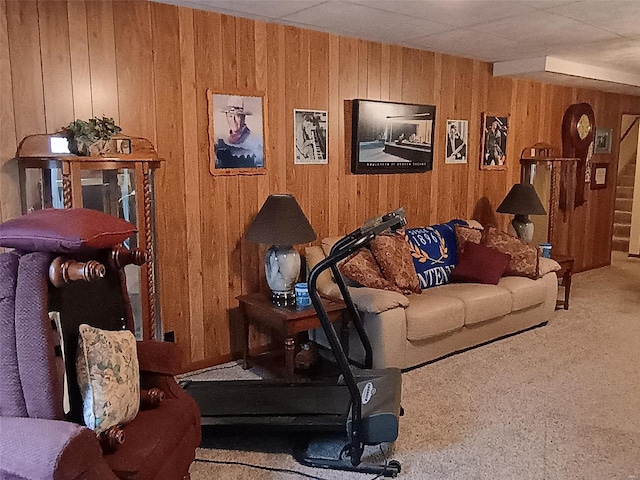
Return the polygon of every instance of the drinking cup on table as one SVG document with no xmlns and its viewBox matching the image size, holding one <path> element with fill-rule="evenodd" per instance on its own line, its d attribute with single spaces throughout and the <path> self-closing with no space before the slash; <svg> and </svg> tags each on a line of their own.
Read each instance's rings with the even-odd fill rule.
<svg viewBox="0 0 640 480">
<path fill-rule="evenodd" d="M 308 308 L 311 304 L 310 298 L 308 290 L 308 283 L 297 283 L 295 286 L 296 308 Z"/>
</svg>

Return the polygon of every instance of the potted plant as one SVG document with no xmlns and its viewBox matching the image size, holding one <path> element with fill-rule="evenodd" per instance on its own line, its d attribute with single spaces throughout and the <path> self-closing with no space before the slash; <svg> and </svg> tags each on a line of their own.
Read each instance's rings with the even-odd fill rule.
<svg viewBox="0 0 640 480">
<path fill-rule="evenodd" d="M 112 136 L 120 133 L 122 129 L 116 124 L 113 118 L 104 116 L 101 118 L 95 117 L 86 121 L 78 119 L 72 122 L 67 126 L 62 129 L 68 139 L 70 151 L 75 154 L 84 156 L 89 155 L 97 155 L 110 152 L 109 141 Z"/>
</svg>

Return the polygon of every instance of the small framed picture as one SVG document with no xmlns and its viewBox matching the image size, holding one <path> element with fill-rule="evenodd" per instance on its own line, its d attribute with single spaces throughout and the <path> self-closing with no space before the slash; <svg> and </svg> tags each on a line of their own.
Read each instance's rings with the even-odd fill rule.
<svg viewBox="0 0 640 480">
<path fill-rule="evenodd" d="M 507 164 L 506 155 L 507 149 L 507 143 L 509 131 L 509 116 L 502 116 L 490 115 L 483 113 L 482 116 L 481 153 L 480 170 L 507 170 Z"/>
<path fill-rule="evenodd" d="M 468 125 L 468 120 L 447 120 L 446 139 L 446 151 L 445 164 L 466 164 L 467 162 Z"/>
<path fill-rule="evenodd" d="M 294 164 L 328 164 L 327 149 L 327 112 L 295 109 L 294 112 Z"/>
<path fill-rule="evenodd" d="M 594 154 L 610 154 L 611 152 L 612 135 L 613 129 L 606 129 L 596 128 Z"/>
<path fill-rule="evenodd" d="M 593 190 L 598 189 L 606 189 L 608 181 L 608 171 L 609 163 L 594 163 L 591 167 L 591 172 L 592 172 L 590 188 Z"/>
<path fill-rule="evenodd" d="M 208 126 L 210 155 L 209 161 L 210 173 L 214 175 L 253 175 L 266 173 L 265 148 L 265 135 L 264 120 L 266 116 L 266 101 L 262 92 L 216 92 L 207 90 L 209 118 Z"/>
<path fill-rule="evenodd" d="M 121 154 L 131 154 L 131 140 L 129 139 L 116 139 L 116 153 Z"/>
</svg>

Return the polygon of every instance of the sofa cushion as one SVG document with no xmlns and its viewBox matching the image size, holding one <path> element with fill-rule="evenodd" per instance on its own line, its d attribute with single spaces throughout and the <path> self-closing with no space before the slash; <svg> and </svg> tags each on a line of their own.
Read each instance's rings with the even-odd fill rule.
<svg viewBox="0 0 640 480">
<path fill-rule="evenodd" d="M 541 279 L 535 280 L 523 277 L 511 276 L 507 277 L 503 277 L 497 285 L 508 290 L 511 292 L 513 304 L 512 305 L 512 311 L 517 311 L 542 303 L 545 299 L 545 284 Z"/>
<path fill-rule="evenodd" d="M 467 242 L 465 248 L 461 251 L 458 263 L 450 274 L 454 282 L 469 282 L 496 285 L 506 270 L 511 259 L 510 255 L 498 251 L 487 246 L 471 242 Z"/>
<path fill-rule="evenodd" d="M 420 282 L 420 287 L 424 289 L 448 283 L 450 279 L 450 273 L 457 262 L 457 247 L 454 229 L 455 224 L 467 224 L 461 220 L 453 220 L 447 223 L 426 227 L 405 229 L 405 238 L 410 247 L 414 265 Z"/>
<path fill-rule="evenodd" d="M 350 256 L 343 262 L 339 264 L 339 270 L 342 275 L 362 286 L 400 292 L 400 290 L 395 283 L 384 277 L 373 255 L 368 248 L 362 248 Z"/>
<path fill-rule="evenodd" d="M 420 284 L 413 265 L 411 251 L 403 236 L 395 233 L 378 235 L 370 243 L 370 247 L 374 257 L 380 268 L 384 277 L 395 284 L 401 292 L 405 294 L 421 292 Z"/>
<path fill-rule="evenodd" d="M 461 329 L 464 324 L 465 307 L 464 302 L 454 297 L 443 296 L 440 288 L 424 290 L 421 294 L 409 296 L 410 306 L 405 310 L 407 326 L 407 340 L 412 341 L 419 341 L 446 334 Z"/>
<path fill-rule="evenodd" d="M 0 246 L 19 249 L 25 251 L 56 252 L 60 253 L 81 252 L 100 249 L 109 248 L 124 241 L 137 231 L 134 225 L 120 218 L 90 209 L 77 208 L 73 209 L 49 209 L 39 210 L 5 222 L 0 225 Z"/>
<path fill-rule="evenodd" d="M 511 312 L 512 308 L 512 296 L 510 291 L 496 285 L 480 284 L 450 284 L 441 287 L 440 289 L 444 296 L 452 296 L 462 301 L 465 307 L 464 324 L 467 325 L 477 324 L 489 320 L 503 316 Z"/>
<path fill-rule="evenodd" d="M 509 254 L 511 259 L 506 275 L 516 275 L 529 277 L 534 279 L 538 277 L 538 262 L 540 253 L 537 247 L 527 244 L 518 238 L 497 230 L 493 227 L 488 229 L 485 238 L 485 245 L 494 248 L 503 253 Z"/>
</svg>

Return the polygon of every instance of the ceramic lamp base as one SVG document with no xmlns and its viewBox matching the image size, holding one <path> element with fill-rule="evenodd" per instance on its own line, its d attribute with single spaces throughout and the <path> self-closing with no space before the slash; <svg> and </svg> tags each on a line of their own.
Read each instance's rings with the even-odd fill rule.
<svg viewBox="0 0 640 480">
<path fill-rule="evenodd" d="M 272 302 L 278 306 L 295 306 L 295 285 L 299 276 L 301 263 L 298 251 L 291 246 L 273 245 L 267 250 L 265 260 L 265 271 L 268 284 L 272 292 Z"/>
<path fill-rule="evenodd" d="M 529 219 L 527 215 L 521 215 L 517 214 L 512 221 L 512 225 L 517 235 L 522 241 L 527 242 L 531 242 L 533 239 L 534 228 L 534 224 Z"/>
</svg>

